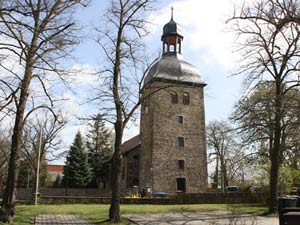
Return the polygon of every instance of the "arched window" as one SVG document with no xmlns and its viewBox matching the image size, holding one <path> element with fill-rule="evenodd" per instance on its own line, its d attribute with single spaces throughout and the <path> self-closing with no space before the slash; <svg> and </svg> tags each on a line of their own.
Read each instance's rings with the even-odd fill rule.
<svg viewBox="0 0 300 225">
<path fill-rule="evenodd" d="M 190 103 L 190 98 L 189 93 L 185 92 L 183 94 L 183 104 L 185 105 L 189 105 Z"/>
<path fill-rule="evenodd" d="M 171 92 L 170 95 L 171 99 L 171 103 L 174 104 L 178 104 L 178 94 L 175 92 Z"/>
</svg>

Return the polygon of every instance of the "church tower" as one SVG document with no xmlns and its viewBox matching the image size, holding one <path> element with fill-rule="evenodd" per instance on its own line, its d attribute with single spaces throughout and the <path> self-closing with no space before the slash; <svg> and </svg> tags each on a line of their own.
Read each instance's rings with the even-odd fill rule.
<svg viewBox="0 0 300 225">
<path fill-rule="evenodd" d="M 205 131 L 204 100 L 203 89 L 205 85 L 198 71 L 195 67 L 184 60 L 182 54 L 182 47 L 183 37 L 178 25 L 173 18 L 173 9 L 171 19 L 163 28 L 163 33 L 161 37 L 162 45 L 162 57 L 150 69 L 145 79 L 142 95 L 145 100 L 142 104 L 141 113 L 141 126 L 140 131 L 141 139 L 140 166 L 139 184 L 141 190 L 147 190 L 153 193 L 162 192 L 173 194 L 185 192 L 186 193 L 194 193 L 205 192 L 207 189 L 207 163 L 206 154 Z"/>
</svg>

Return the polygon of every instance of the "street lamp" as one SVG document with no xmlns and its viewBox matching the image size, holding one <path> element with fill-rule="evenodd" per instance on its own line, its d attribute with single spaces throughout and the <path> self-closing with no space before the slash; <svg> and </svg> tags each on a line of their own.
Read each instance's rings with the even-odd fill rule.
<svg viewBox="0 0 300 225">
<path fill-rule="evenodd" d="M 35 196 L 35 205 L 39 204 L 38 203 L 39 185 L 39 181 L 40 165 L 41 150 L 42 140 L 42 125 L 40 131 L 40 136 L 38 148 L 38 152 L 37 165 L 36 175 Z"/>
</svg>

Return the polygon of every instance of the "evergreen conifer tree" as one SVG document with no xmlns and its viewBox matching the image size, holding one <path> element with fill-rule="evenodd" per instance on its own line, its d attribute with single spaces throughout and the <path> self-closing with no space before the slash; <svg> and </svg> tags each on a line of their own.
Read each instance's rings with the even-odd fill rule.
<svg viewBox="0 0 300 225">
<path fill-rule="evenodd" d="M 63 183 L 69 187 L 76 187 L 74 188 L 82 187 L 86 187 L 89 183 L 91 179 L 91 171 L 88 160 L 88 155 L 86 151 L 85 150 L 83 139 L 80 132 L 78 132 L 71 147 L 66 160 L 66 165 L 64 168 L 64 174 Z"/>
<path fill-rule="evenodd" d="M 105 123 L 101 115 L 97 114 L 96 116 L 92 118 L 92 122 L 89 125 L 89 130 L 87 136 L 87 146 L 89 157 L 89 162 L 92 170 L 92 174 L 91 185 L 99 188 L 102 181 L 104 189 L 109 176 L 109 172 L 107 164 L 111 157 L 112 152 L 112 148 L 109 139 L 111 135 L 110 131 L 106 128 Z"/>
</svg>

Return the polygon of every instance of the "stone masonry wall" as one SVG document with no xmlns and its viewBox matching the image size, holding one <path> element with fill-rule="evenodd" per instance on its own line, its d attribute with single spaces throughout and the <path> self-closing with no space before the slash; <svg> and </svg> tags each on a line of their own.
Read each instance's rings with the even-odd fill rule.
<svg viewBox="0 0 300 225">
<path fill-rule="evenodd" d="M 160 205 L 165 204 L 220 204 L 241 204 L 258 203 L 265 204 L 267 201 L 267 197 L 266 193 L 205 193 L 203 194 L 190 194 L 180 195 L 164 198 L 121 198 L 121 204 L 158 204 Z M 110 204 L 110 198 L 92 197 L 73 197 L 45 196 L 41 196 L 38 203 L 50 204 L 83 203 L 87 203 L 91 204 L 93 203 Z"/>
<path fill-rule="evenodd" d="M 141 107 L 141 111 L 140 134 L 141 139 L 140 156 L 140 161 L 139 165 L 140 169 L 139 173 L 140 179 L 139 177 L 140 185 L 139 183 L 140 189 L 141 190 L 146 190 L 150 186 L 152 190 L 153 179 L 152 174 L 153 169 L 152 168 L 152 159 L 153 137 L 153 124 L 154 106 L 151 102 L 151 98 L 149 96 L 143 103 Z M 148 89 L 144 92 L 144 96 L 147 96 L 150 91 L 153 91 Z"/>
<path fill-rule="evenodd" d="M 153 187 L 153 192 L 163 191 L 169 193 L 177 193 L 176 178 L 186 178 L 186 193 L 197 193 L 206 191 L 207 187 L 207 170 L 205 136 L 205 124 L 204 111 L 203 90 L 203 86 L 194 86 L 179 84 L 172 84 L 159 82 L 151 83 L 151 88 L 147 87 L 144 91 L 144 96 L 156 89 L 162 89 L 149 96 L 147 103 L 148 109 L 148 113 L 145 112 L 145 105 L 142 106 L 141 129 L 142 144 L 141 151 L 141 165 L 147 163 L 141 171 L 140 180 L 144 180 L 141 184 L 147 183 Z M 170 98 L 170 91 L 175 91 L 178 95 L 178 104 L 172 104 Z M 189 93 L 190 99 L 190 105 L 183 105 L 183 92 Z M 180 147 L 176 146 L 176 141 L 177 137 L 183 137 L 185 147 Z M 184 170 L 178 169 L 178 160 L 184 160 Z M 183 124 L 178 123 L 177 116 L 183 116 L 184 120 Z"/>
<path fill-rule="evenodd" d="M 42 196 L 54 196 L 59 197 L 74 196 L 97 197 L 109 197 L 111 194 L 109 190 L 105 192 L 101 190 L 97 189 L 93 189 L 71 188 L 66 189 L 64 188 L 41 188 L 40 187 L 39 192 Z M 30 188 L 18 188 L 17 191 L 17 200 L 25 200 L 29 201 L 33 199 L 33 190 Z"/>
</svg>

